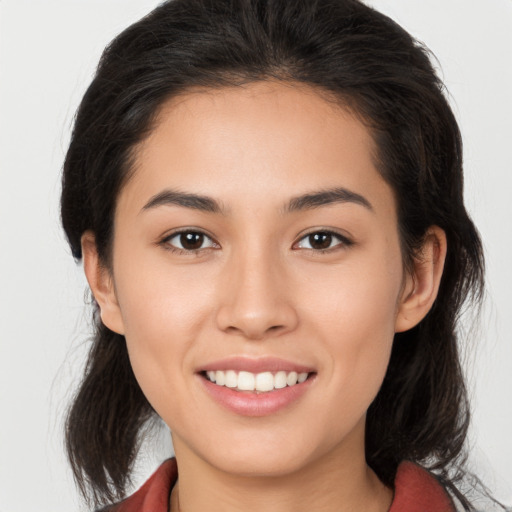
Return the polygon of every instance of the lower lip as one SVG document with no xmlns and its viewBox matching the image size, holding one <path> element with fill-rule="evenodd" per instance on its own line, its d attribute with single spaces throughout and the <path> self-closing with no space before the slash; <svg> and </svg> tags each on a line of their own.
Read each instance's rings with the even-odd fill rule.
<svg viewBox="0 0 512 512">
<path fill-rule="evenodd" d="M 237 391 L 231 388 L 214 384 L 201 374 L 199 376 L 206 390 L 215 401 L 227 409 L 239 415 L 256 417 L 269 415 L 284 409 L 301 398 L 310 387 L 314 380 L 315 374 L 309 376 L 307 380 L 302 383 L 271 391 L 258 393 L 245 391 Z"/>
</svg>

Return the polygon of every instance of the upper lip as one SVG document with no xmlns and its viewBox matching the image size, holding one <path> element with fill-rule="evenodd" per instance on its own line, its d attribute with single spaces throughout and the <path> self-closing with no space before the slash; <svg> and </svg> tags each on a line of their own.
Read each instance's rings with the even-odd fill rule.
<svg viewBox="0 0 512 512">
<path fill-rule="evenodd" d="M 253 373 L 259 373 L 267 371 L 272 372 L 283 371 L 290 372 L 294 371 L 298 373 L 311 373 L 315 371 L 312 367 L 275 357 L 268 357 L 252 358 L 244 356 L 233 356 L 211 362 L 202 366 L 198 370 L 199 372 L 212 371 L 224 371 L 228 370 L 241 371 L 245 371 Z"/>
</svg>

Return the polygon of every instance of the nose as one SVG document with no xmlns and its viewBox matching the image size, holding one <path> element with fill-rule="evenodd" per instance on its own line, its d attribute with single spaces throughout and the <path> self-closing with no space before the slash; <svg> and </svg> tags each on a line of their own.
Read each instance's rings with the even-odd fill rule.
<svg viewBox="0 0 512 512">
<path fill-rule="evenodd" d="M 256 253 L 250 254 L 247 250 L 245 256 L 239 257 L 234 256 L 227 266 L 219 296 L 220 304 L 217 313 L 217 327 L 227 333 L 237 334 L 251 340 L 260 340 L 273 336 L 277 336 L 294 330 L 298 324 L 298 315 L 293 303 L 293 288 L 287 277 L 286 269 L 282 268 L 278 259 Z"/>
</svg>

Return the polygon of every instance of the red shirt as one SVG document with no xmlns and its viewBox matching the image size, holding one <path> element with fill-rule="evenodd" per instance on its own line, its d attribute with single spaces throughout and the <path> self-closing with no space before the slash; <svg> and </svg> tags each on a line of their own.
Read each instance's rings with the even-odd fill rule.
<svg viewBox="0 0 512 512">
<path fill-rule="evenodd" d="M 394 499 L 388 512 L 455 512 L 454 504 L 448 494 L 434 476 L 419 466 L 411 462 L 404 462 L 399 465 L 395 481 Z M 131 496 L 108 510 L 112 512 L 169 512 L 169 499 L 171 490 L 177 479 L 177 470 L 175 458 L 165 461 L 140 489 Z"/>
</svg>

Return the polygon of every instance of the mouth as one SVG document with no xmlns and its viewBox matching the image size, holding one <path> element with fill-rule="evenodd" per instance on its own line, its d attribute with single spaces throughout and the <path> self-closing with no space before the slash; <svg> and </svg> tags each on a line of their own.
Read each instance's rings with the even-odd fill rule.
<svg viewBox="0 0 512 512">
<path fill-rule="evenodd" d="M 283 411 L 300 401 L 304 395 L 308 395 L 316 380 L 317 372 L 313 367 L 303 365 L 277 358 L 266 357 L 262 358 L 233 357 L 211 363 L 198 369 L 196 374 L 199 378 L 206 393 L 211 399 L 225 409 L 242 416 L 257 417 L 265 416 Z"/>
<path fill-rule="evenodd" d="M 245 371 L 237 371 L 233 369 L 227 370 L 211 370 L 201 372 L 202 377 L 219 386 L 224 386 L 240 392 L 267 393 L 277 390 L 295 386 L 303 383 L 314 375 L 314 372 L 279 371 L 275 372 L 267 371 L 256 373 Z"/>
</svg>

